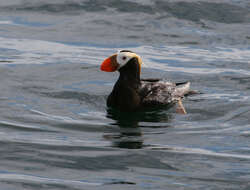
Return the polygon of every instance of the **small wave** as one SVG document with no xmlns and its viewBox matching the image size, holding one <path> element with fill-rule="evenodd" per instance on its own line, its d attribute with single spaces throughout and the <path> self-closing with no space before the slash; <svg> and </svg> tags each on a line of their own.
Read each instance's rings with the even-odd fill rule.
<svg viewBox="0 0 250 190">
<path fill-rule="evenodd" d="M 37 40 L 19 39 L 9 39 L 0 37 L 1 45 L 0 43 L 0 48 L 5 49 L 9 49 L 16 52 L 10 52 L 12 54 L 5 58 L 6 64 L 39 64 L 56 63 L 60 60 L 65 63 L 65 62 L 70 63 L 90 63 L 95 64 L 101 61 L 108 49 L 110 52 L 110 49 L 106 48 L 86 47 L 82 47 L 64 44 L 60 43 L 50 42 Z M 93 56 L 94 53 L 97 56 Z"/>
<path fill-rule="evenodd" d="M 224 73 L 238 73 L 244 75 L 250 75 L 249 70 L 237 68 L 238 69 L 223 67 L 213 66 L 209 63 L 220 63 L 218 62 L 226 63 L 230 63 L 235 62 L 240 63 L 247 66 L 250 62 L 249 63 L 250 55 L 250 50 L 248 49 L 225 48 L 217 47 L 216 50 L 203 49 L 193 48 L 181 46 L 165 46 L 163 51 L 147 54 L 143 56 L 147 66 L 153 65 L 156 68 L 161 69 L 167 71 L 178 71 L 187 73 L 200 74 L 207 74 L 211 73 L 215 74 Z M 140 47 L 138 52 L 148 52 L 150 47 Z"/>
<path fill-rule="evenodd" d="M 79 131 L 84 131 L 85 133 L 89 133 L 89 135 L 94 134 L 101 132 L 105 132 L 107 127 L 111 127 L 112 125 L 113 120 L 106 118 L 106 114 L 105 116 L 103 112 L 96 112 L 79 113 L 78 116 L 80 118 L 76 119 L 68 116 L 65 116 L 49 114 L 36 110 L 30 110 L 31 114 L 25 115 L 23 116 L 23 120 L 30 121 L 35 121 L 35 123 L 42 123 L 48 125 L 49 125 L 49 129 L 52 131 L 72 131 L 70 132 Z M 99 114 L 99 117 L 94 115 L 92 113 Z"/>
<path fill-rule="evenodd" d="M 24 134 L 16 132 L 11 133 L 7 133 L 3 132 L 1 133 L 0 134 L 1 142 L 4 143 L 8 142 L 8 143 L 12 142 L 13 143 L 20 143 L 34 146 L 37 145 L 44 145 L 49 150 L 52 146 L 52 150 L 55 146 L 64 148 L 68 147 L 95 148 L 93 149 L 99 148 L 103 148 L 103 147 L 107 148 L 110 147 L 110 142 L 105 141 L 101 140 L 91 140 L 88 138 L 92 135 L 89 132 L 89 137 L 84 138 L 80 137 L 75 136 L 77 135 L 64 134 L 62 135 L 59 133 L 34 134 L 28 133 Z"/>
<path fill-rule="evenodd" d="M 33 125 L 23 124 L 13 122 L 5 121 L 1 120 L 3 121 L 0 121 L 0 123 L 1 127 L 5 127 L 14 129 L 18 130 L 29 131 L 52 131 L 50 130 L 46 127 L 42 127 Z"/>
<path fill-rule="evenodd" d="M 51 178 L 39 176 L 29 175 L 25 174 L 11 173 L 4 173 L 0 172 L 0 181 L 12 184 L 10 183 L 23 183 L 32 185 L 33 184 L 41 186 L 45 186 L 44 185 L 51 187 L 64 187 L 64 188 L 68 187 L 69 188 L 74 187 L 81 188 L 79 187 L 92 186 L 99 186 L 104 185 L 103 183 L 95 182 L 90 182 L 83 180 L 71 180 L 55 178 Z"/>
<path fill-rule="evenodd" d="M 136 183 L 134 182 L 117 179 L 111 178 L 113 179 L 109 179 L 91 180 L 84 180 L 86 179 L 78 180 L 73 180 L 58 178 L 52 178 L 40 176 L 30 175 L 26 174 L 22 174 L 6 172 L 0 172 L 0 178 L 1 182 L 10 184 L 14 183 L 25 184 L 25 186 L 33 186 L 37 187 L 39 186 L 43 187 L 46 186 L 47 188 L 51 188 L 56 187 L 54 188 L 80 189 L 85 188 L 89 186 L 93 186 L 114 185 L 118 185 L 116 184 L 125 185 L 135 185 Z"/>
<path fill-rule="evenodd" d="M 204 130 L 196 127 L 192 127 L 192 126 L 187 128 L 186 123 L 185 127 L 181 128 L 184 130 L 182 131 L 174 132 L 174 134 L 192 135 L 212 135 L 217 135 L 222 134 L 220 135 L 232 134 L 232 132 L 238 133 L 240 129 L 241 130 L 244 130 L 250 126 L 245 125 L 238 127 L 234 127 L 236 126 L 228 127 L 231 125 L 227 124 L 217 124 L 221 126 L 217 127 L 211 127 L 211 125 L 207 126 L 203 125 Z M 194 125 L 194 123 L 191 124 Z M 220 138 L 219 136 L 218 138 Z"/>
<path fill-rule="evenodd" d="M 177 146 L 159 145 L 148 145 L 150 146 L 146 146 L 146 148 L 154 150 L 159 150 L 173 152 L 183 154 L 194 154 L 207 156 L 218 157 L 227 158 L 244 159 L 250 160 L 250 155 L 235 154 L 221 153 L 215 152 L 210 150 L 195 148 L 177 147 Z"/>
<path fill-rule="evenodd" d="M 17 17 L 11 20 L 0 20 L 0 25 L 7 25 L 22 26 L 26 26 L 39 27 L 43 27 L 51 25 L 49 24 L 38 22 L 30 22 L 20 19 L 22 18 Z"/>
<path fill-rule="evenodd" d="M 224 101 L 235 102 L 235 101 L 240 102 L 244 102 L 248 101 L 249 97 L 250 96 L 245 96 L 241 94 L 233 93 L 230 94 L 226 93 L 216 93 L 212 94 L 203 94 L 199 95 L 199 99 L 204 99 L 202 100 L 206 99 L 207 100 L 212 99 L 216 100 L 215 99 L 219 100 L 223 99 Z"/>
<path fill-rule="evenodd" d="M 106 11 L 110 9 L 115 9 L 119 12 L 137 12 L 152 13 L 153 11 L 152 7 L 148 5 L 139 4 L 136 2 L 121 0 L 118 2 L 113 0 L 109 1 L 91 1 L 90 0 L 86 1 L 79 2 L 73 1 L 64 1 L 60 3 L 52 2 L 48 1 L 38 2 L 33 2 L 35 1 L 20 4 L 10 5 L 1 6 L 1 9 L 7 11 L 5 10 L 12 11 L 22 11 L 43 12 L 51 13 L 55 14 L 58 13 L 60 14 L 64 13 L 78 14 L 82 12 L 80 11 L 95 12 Z"/>
<path fill-rule="evenodd" d="M 7 20 L 0 20 L 0 25 L 16 25 L 13 21 Z"/>
</svg>

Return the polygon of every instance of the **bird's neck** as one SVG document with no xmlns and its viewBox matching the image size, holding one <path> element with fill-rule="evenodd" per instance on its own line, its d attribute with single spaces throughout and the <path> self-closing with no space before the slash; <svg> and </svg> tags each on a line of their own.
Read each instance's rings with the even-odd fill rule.
<svg viewBox="0 0 250 190">
<path fill-rule="evenodd" d="M 140 74 L 135 72 L 130 72 L 129 74 L 127 73 L 122 73 L 121 71 L 118 81 L 121 83 L 119 84 L 123 84 L 130 87 L 137 89 L 139 87 L 140 83 Z"/>
<path fill-rule="evenodd" d="M 126 65 L 119 69 L 119 71 L 120 75 L 118 80 L 121 85 L 122 85 L 136 89 L 139 87 L 140 83 L 140 65 L 137 58 L 132 58 Z"/>
</svg>

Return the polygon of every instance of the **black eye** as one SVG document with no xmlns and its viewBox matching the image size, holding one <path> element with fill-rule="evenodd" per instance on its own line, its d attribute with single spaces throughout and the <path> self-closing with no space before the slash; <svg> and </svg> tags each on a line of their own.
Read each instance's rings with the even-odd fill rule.
<svg viewBox="0 0 250 190">
<path fill-rule="evenodd" d="M 122 60 L 126 60 L 126 57 L 124 56 L 123 55 Z"/>
</svg>

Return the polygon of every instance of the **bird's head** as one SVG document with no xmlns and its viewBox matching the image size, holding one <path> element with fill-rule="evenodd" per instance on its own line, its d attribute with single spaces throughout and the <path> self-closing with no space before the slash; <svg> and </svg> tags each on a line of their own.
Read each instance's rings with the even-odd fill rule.
<svg viewBox="0 0 250 190">
<path fill-rule="evenodd" d="M 138 70 L 139 74 L 140 74 L 142 62 L 141 57 L 134 53 L 134 52 L 127 50 L 123 50 L 119 51 L 115 54 L 105 59 L 101 65 L 100 69 L 103 71 L 110 72 L 118 71 L 122 72 L 126 68 L 134 70 Z"/>
</svg>

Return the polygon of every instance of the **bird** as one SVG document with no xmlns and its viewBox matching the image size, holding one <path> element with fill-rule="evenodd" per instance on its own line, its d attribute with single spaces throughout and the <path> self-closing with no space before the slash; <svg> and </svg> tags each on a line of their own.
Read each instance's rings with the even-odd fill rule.
<svg viewBox="0 0 250 190">
<path fill-rule="evenodd" d="M 190 89 L 190 82 L 175 83 L 156 78 L 142 79 L 140 77 L 142 64 L 143 64 L 141 57 L 132 51 L 128 50 L 121 50 L 116 53 L 110 56 L 103 61 L 100 67 L 101 71 L 109 72 L 113 72 L 117 71 L 120 73 L 119 77 L 114 86 L 112 91 L 107 99 L 107 107 L 116 109 L 125 112 L 129 112 L 145 110 L 162 106 L 171 107 L 177 103 L 177 112 L 183 114 L 187 113 L 182 103 L 183 97 L 193 93 Z"/>
</svg>

